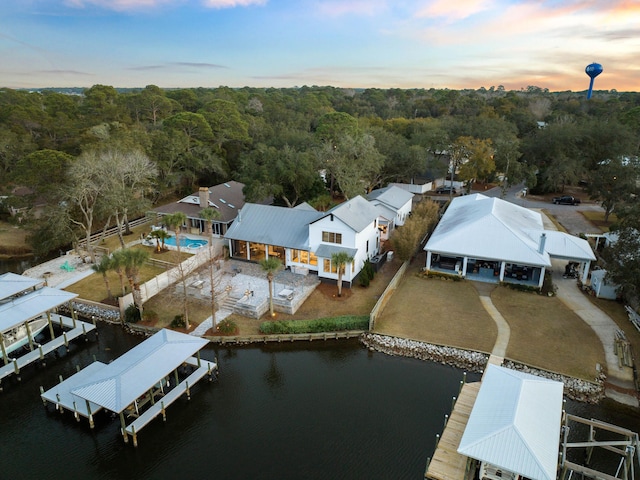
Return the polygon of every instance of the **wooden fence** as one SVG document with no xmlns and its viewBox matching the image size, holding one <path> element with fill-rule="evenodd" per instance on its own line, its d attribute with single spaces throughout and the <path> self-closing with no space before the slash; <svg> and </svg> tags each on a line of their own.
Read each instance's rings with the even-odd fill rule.
<svg viewBox="0 0 640 480">
<path fill-rule="evenodd" d="M 395 291 L 399 283 L 403 277 L 408 267 L 409 263 L 407 260 L 402 265 L 384 291 L 376 303 L 370 314 L 369 331 L 373 331 L 375 326 L 375 322 L 380 314 L 381 314 L 384 308 Z"/>
</svg>

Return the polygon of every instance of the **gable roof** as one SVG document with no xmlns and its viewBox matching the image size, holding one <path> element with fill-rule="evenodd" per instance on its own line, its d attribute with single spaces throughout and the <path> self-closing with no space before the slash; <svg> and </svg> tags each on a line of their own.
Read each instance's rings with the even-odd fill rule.
<svg viewBox="0 0 640 480">
<path fill-rule="evenodd" d="M 322 219 L 332 215 L 340 220 L 356 232 L 360 232 L 378 218 L 379 212 L 375 206 L 361 196 L 357 196 L 334 207 L 322 215 Z"/>
<path fill-rule="evenodd" d="M 380 189 L 373 190 L 367 195 L 367 199 L 375 203 L 375 201 L 382 203 L 397 211 L 403 207 L 408 202 L 412 200 L 414 194 L 396 186 L 391 185 Z"/>
<path fill-rule="evenodd" d="M 209 187 L 209 206 L 220 212 L 221 218 L 215 221 L 221 223 L 230 223 L 236 218 L 238 211 L 245 205 L 245 199 L 243 191 L 245 184 L 235 181 L 230 181 L 215 186 Z M 175 202 L 154 208 L 153 211 L 163 214 L 170 214 L 178 212 L 182 212 L 190 218 L 199 218 L 199 212 L 208 206 L 200 206 L 200 199 L 198 191 Z"/>
<path fill-rule="evenodd" d="M 562 410 L 563 383 L 489 364 L 483 378 L 480 389 L 458 448 L 459 453 L 491 464 L 534 480 L 555 480 L 557 467 Z"/>
<path fill-rule="evenodd" d="M 78 294 L 73 293 L 49 287 L 43 287 L 25 295 L 14 298 L 7 302 L 0 305 L 0 332 L 3 332 L 25 322 L 35 318 L 53 309 L 70 301 L 78 296 Z"/>
<path fill-rule="evenodd" d="M 569 260 L 595 261 L 596 258 L 590 245 L 587 240 L 564 232 L 549 230 L 545 230 L 546 237 L 545 250 L 551 257 Z M 539 235 L 539 232 L 534 232 L 534 235 Z"/>
<path fill-rule="evenodd" d="M 550 259 L 547 251 L 539 252 L 539 237 L 535 241 L 531 236 L 531 231 L 544 232 L 542 220 L 540 214 L 497 198 L 490 198 L 479 193 L 455 198 L 450 205 L 423 249 L 435 252 L 454 255 L 464 255 L 474 258 L 501 259 L 509 262 L 540 266 L 551 266 Z"/>
<path fill-rule="evenodd" d="M 291 208 L 250 203 L 246 203 L 240 211 L 237 218 L 225 234 L 225 238 L 237 240 L 254 242 L 299 249 L 309 249 L 309 232 L 308 225 L 325 214 L 312 209 L 302 208 Z"/>
<path fill-rule="evenodd" d="M 5 299 L 39 285 L 43 283 L 43 280 L 38 280 L 25 276 L 16 274 L 8 271 L 7 273 L 0 275 L 0 302 Z"/>
</svg>

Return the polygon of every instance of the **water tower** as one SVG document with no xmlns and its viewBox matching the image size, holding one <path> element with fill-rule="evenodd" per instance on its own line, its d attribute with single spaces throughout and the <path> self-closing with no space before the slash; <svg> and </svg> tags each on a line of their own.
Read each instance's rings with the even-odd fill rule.
<svg viewBox="0 0 640 480">
<path fill-rule="evenodd" d="M 590 83 L 589 88 L 587 94 L 587 99 L 591 99 L 594 82 L 595 77 L 603 72 L 603 68 L 601 64 L 595 63 L 591 63 L 593 64 L 588 65 L 585 70 L 586 74 L 590 77 Z"/>
</svg>

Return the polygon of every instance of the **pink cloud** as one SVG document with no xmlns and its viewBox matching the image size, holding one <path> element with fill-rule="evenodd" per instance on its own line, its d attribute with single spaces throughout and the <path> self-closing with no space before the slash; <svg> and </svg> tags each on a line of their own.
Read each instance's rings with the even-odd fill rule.
<svg viewBox="0 0 640 480">
<path fill-rule="evenodd" d="M 476 14 L 492 9 L 495 3 L 491 0 L 461 0 L 457 1 L 445 0 L 436 0 L 429 3 L 415 13 L 415 18 L 442 18 L 448 21 L 455 21 L 462 20 Z"/>
<path fill-rule="evenodd" d="M 385 0 L 328 0 L 320 2 L 316 7 L 319 14 L 331 17 L 338 17 L 346 15 L 361 15 L 372 16 L 380 14 L 388 8 Z"/>
</svg>

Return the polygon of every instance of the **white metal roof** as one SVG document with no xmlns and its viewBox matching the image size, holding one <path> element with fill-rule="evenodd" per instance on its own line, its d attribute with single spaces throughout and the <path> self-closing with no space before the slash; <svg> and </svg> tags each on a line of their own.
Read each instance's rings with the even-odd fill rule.
<svg viewBox="0 0 640 480">
<path fill-rule="evenodd" d="M 573 235 L 557 231 L 545 230 L 546 237 L 545 250 L 551 257 L 570 260 L 595 261 L 596 259 L 592 249 L 587 240 Z M 539 231 L 534 234 L 539 236 Z"/>
<path fill-rule="evenodd" d="M 334 253 L 346 252 L 350 257 L 355 257 L 357 253 L 357 249 L 336 245 L 320 244 L 316 250 L 315 255 L 320 258 L 331 258 Z"/>
<path fill-rule="evenodd" d="M 373 204 L 361 196 L 357 196 L 341 204 L 340 204 L 326 212 L 324 216 L 333 215 L 355 231 L 360 232 L 372 223 L 378 216 L 378 210 Z"/>
<path fill-rule="evenodd" d="M 539 252 L 539 240 L 532 239 L 529 233 L 534 230 L 544 232 L 541 214 L 496 198 L 490 198 L 479 193 L 455 198 L 443 216 L 424 248 L 426 250 L 447 255 L 486 259 L 498 259 L 514 263 L 537 266 L 551 266 L 547 251 Z"/>
<path fill-rule="evenodd" d="M 563 383 L 489 364 L 483 377 L 482 384 L 458 448 L 459 453 L 478 460 L 487 462 L 506 470 L 517 473 L 533 480 L 555 480 L 557 468 L 562 409 Z"/>
<path fill-rule="evenodd" d="M 371 201 L 376 200 L 396 210 L 396 212 L 402 208 L 408 202 L 412 200 L 414 194 L 396 186 L 391 185 L 389 186 L 371 191 L 366 197 Z"/>
<path fill-rule="evenodd" d="M 0 305 L 0 332 L 6 331 L 16 326 L 39 316 L 57 307 L 70 301 L 77 296 L 77 294 L 56 289 L 49 287 L 44 287 L 14 299 L 4 304 Z"/>
<path fill-rule="evenodd" d="M 0 301 L 43 283 L 43 281 L 34 279 L 29 277 L 9 272 L 4 274 L 0 275 Z"/>
<path fill-rule="evenodd" d="M 173 331 L 164 328 L 112 362 L 92 376 L 83 385 L 79 385 L 71 391 L 76 396 L 94 403 L 116 413 L 120 413 L 151 388 L 172 372 L 186 360 L 206 345 L 208 341 L 202 338 Z"/>
</svg>

